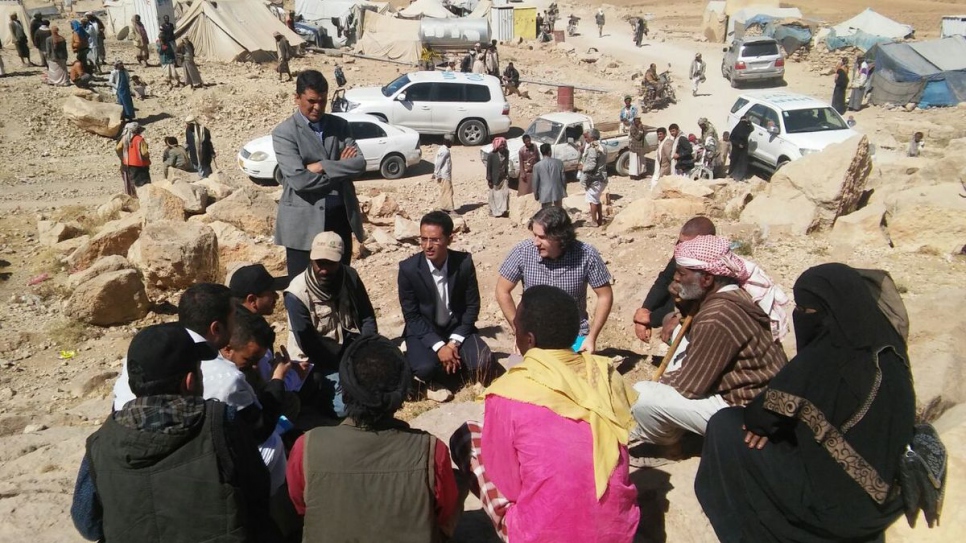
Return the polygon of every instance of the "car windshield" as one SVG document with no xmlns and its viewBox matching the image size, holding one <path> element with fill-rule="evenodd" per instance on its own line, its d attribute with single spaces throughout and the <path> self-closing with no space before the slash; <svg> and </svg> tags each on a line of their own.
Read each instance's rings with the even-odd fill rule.
<svg viewBox="0 0 966 543">
<path fill-rule="evenodd" d="M 777 43 L 773 42 L 760 42 L 756 43 L 750 43 L 744 44 L 741 56 L 744 58 L 751 57 L 774 56 L 779 54 Z"/>
<path fill-rule="evenodd" d="M 402 88 L 410 82 L 408 75 L 403 75 L 398 78 L 382 88 L 381 91 L 384 96 L 389 97 L 394 95 Z"/>
<path fill-rule="evenodd" d="M 830 107 L 820 107 L 786 111 L 782 111 L 786 132 L 790 134 L 816 132 L 835 130 L 844 130 L 849 128 L 839 114 Z"/>
<path fill-rule="evenodd" d="M 556 143 L 559 134 L 562 128 L 562 124 L 541 118 L 537 118 L 526 131 L 526 134 L 530 135 L 534 143 L 547 143 L 551 144 Z"/>
</svg>

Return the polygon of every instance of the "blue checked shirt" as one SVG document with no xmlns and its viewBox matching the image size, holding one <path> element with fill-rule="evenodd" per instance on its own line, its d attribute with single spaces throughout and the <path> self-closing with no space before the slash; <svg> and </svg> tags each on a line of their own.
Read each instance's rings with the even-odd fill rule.
<svg viewBox="0 0 966 543">
<path fill-rule="evenodd" d="M 595 248 L 580 241 L 576 241 L 557 259 L 542 259 L 532 240 L 526 240 L 515 245 L 501 266 L 499 272 L 501 276 L 511 282 L 516 283 L 522 280 L 524 290 L 537 285 L 549 285 L 562 289 L 576 300 L 581 318 L 580 335 L 588 335 L 589 325 L 587 311 L 587 285 L 594 289 L 602 287 L 611 283 L 612 277 L 601 256 Z"/>
</svg>

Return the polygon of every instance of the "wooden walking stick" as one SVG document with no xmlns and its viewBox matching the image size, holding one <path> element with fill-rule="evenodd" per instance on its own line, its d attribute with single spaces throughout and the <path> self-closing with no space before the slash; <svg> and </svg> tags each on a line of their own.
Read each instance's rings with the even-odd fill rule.
<svg viewBox="0 0 966 543">
<path fill-rule="evenodd" d="M 692 321 L 692 316 L 688 315 L 683 318 L 681 322 L 681 329 L 680 331 L 671 344 L 666 354 L 663 358 L 661 363 L 654 373 L 651 376 L 650 381 L 657 382 L 666 370 L 683 338 L 690 326 Z"/>
</svg>

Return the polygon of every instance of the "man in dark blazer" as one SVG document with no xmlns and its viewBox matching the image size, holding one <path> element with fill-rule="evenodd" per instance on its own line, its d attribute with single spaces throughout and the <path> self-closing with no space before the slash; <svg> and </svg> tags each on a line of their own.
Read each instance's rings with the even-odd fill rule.
<svg viewBox="0 0 966 543">
<path fill-rule="evenodd" d="M 352 234 L 361 242 L 365 239 L 361 213 L 353 182 L 354 178 L 365 171 L 366 162 L 350 133 L 348 123 L 343 119 L 324 113 L 328 95 L 328 84 L 324 76 L 316 70 L 306 70 L 297 76 L 295 99 L 298 110 L 272 131 L 273 145 L 281 173 L 283 190 L 278 209 L 275 238 L 276 244 L 286 247 L 287 265 L 290 279 L 308 268 L 310 250 L 314 236 L 323 231 L 334 231 L 341 237 L 346 248 L 341 262 L 348 264 L 351 258 Z"/>
<path fill-rule="evenodd" d="M 497 368 L 489 348 L 479 335 L 475 325 L 480 309 L 480 297 L 475 268 L 471 255 L 465 252 L 449 250 L 454 228 L 452 219 L 443 211 L 435 211 L 423 216 L 420 225 L 420 244 L 423 251 L 401 262 L 398 277 L 398 293 L 405 322 L 404 337 L 407 349 L 406 355 L 415 376 L 423 384 L 435 383 L 451 390 L 467 382 L 488 384 Z"/>
</svg>

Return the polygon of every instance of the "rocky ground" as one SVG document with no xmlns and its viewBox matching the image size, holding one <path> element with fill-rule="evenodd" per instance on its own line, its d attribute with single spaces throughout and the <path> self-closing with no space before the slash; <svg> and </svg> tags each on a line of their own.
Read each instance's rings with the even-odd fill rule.
<svg viewBox="0 0 966 543">
<path fill-rule="evenodd" d="M 260 261 L 281 272 L 284 254 L 270 244 L 278 188 L 254 183 L 237 170 L 234 155 L 245 142 L 265 134 L 292 111 L 293 83 L 279 83 L 270 65 L 201 63 L 206 89 L 170 89 L 161 83 L 160 68 L 137 68 L 131 45 L 108 41 L 109 58 L 119 57 L 151 84 L 155 96 L 135 103 L 158 163 L 164 135 L 183 137 L 183 118 L 190 113 L 200 116 L 212 131 L 220 172 L 204 185 L 183 177 L 165 185 L 160 167 L 151 171 L 156 185 L 142 193 L 139 204 L 115 196 L 121 189 L 113 140 L 84 131 L 65 119 L 63 104 L 73 93 L 41 84 L 39 68 L 17 68 L 7 48 L 2 53 L 11 76 L 0 80 L 0 144 L 5 162 L 0 179 L 0 434 L 0 540 L 79 541 L 67 517 L 73 481 L 85 438 L 108 415 L 110 389 L 129 340 L 140 326 L 172 319 L 179 292 L 194 279 L 221 280 L 235 262 Z M 696 184 L 676 179 L 665 180 L 652 192 L 648 183 L 611 177 L 611 224 L 603 230 L 585 226 L 581 190 L 573 184 L 567 204 L 580 224 L 579 237 L 601 250 L 615 278 L 615 307 L 598 345 L 634 380 L 650 373 L 647 355 L 660 351 L 634 339 L 630 317 L 668 256 L 679 225 L 693 213 L 706 213 L 786 290 L 806 267 L 831 260 L 890 270 L 903 294 L 912 319 L 910 351 L 922 412 L 933 418 L 945 412 L 938 423 L 953 454 L 943 529 L 911 531 L 897 526 L 890 534 L 891 541 L 953 541 L 953 529 L 966 521 L 962 485 L 966 472 L 960 446 L 966 439 L 961 345 L 966 322 L 959 308 L 966 294 L 965 222 L 966 119 L 961 110 L 903 111 L 869 108 L 854 114 L 864 138 L 800 161 L 768 182 Z M 644 116 L 646 125 L 680 124 L 685 132 L 697 131 L 696 119 L 708 116 L 722 131 L 729 108 L 739 93 L 717 75 L 721 48 L 697 39 L 702 6 L 690 1 L 666 7 L 654 2 L 607 7 L 609 24 L 598 39 L 589 7 L 561 4 L 561 13 L 582 15 L 582 34 L 564 44 L 504 44 L 500 60 L 514 62 L 526 80 L 600 88 L 604 93 L 577 91 L 576 107 L 600 119 L 615 119 L 621 95 L 634 90 L 647 63 L 670 64 L 680 103 Z M 429 179 L 437 139 L 423 138 L 423 161 L 402 180 L 390 181 L 368 176 L 356 183 L 368 215 L 370 236 L 354 263 L 370 290 L 382 333 L 395 338 L 403 330 L 395 290 L 395 267 L 415 250 L 411 222 L 434 207 L 436 187 Z M 479 326 L 501 357 L 512 351 L 512 341 L 493 295 L 499 264 L 512 244 L 527 237 L 525 221 L 533 205 L 514 200 L 511 219 L 489 218 L 479 149 L 454 147 L 454 185 L 463 225 L 455 247 L 474 252 L 484 299 Z M 715 541 L 691 490 L 697 458 L 662 469 L 634 473 L 644 508 L 640 541 Z M 425 402 L 406 405 L 404 416 L 444 437 L 464 418 L 479 415 L 479 405 L 459 403 L 438 407 Z M 530 83 L 530 99 L 510 97 L 515 136 L 537 115 L 556 109 L 555 88 Z M 788 89 L 828 99 L 832 81 L 813 60 L 787 66 Z M 406 66 L 343 57 L 351 86 L 382 84 L 409 70 Z M 653 13 L 651 40 L 637 50 L 621 15 Z M 691 97 L 685 77 L 689 61 L 700 50 L 709 64 L 709 78 L 697 97 Z M 491 541 L 479 510 L 468 514 L 460 529 L 460 541 Z M 915 21 L 902 19 L 889 1 L 882 12 L 923 28 L 939 8 L 936 2 L 919 1 Z M 330 75 L 336 58 L 312 55 L 293 61 L 293 69 L 317 68 Z M 901 156 L 911 132 L 925 131 L 927 146 L 920 159 Z M 807 2 L 799 6 L 819 17 L 838 19 L 831 2 Z M 284 333 L 284 315 L 273 316 L 277 329 Z"/>
</svg>

